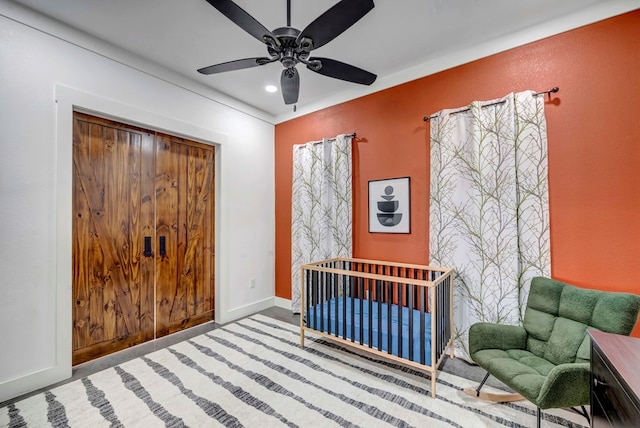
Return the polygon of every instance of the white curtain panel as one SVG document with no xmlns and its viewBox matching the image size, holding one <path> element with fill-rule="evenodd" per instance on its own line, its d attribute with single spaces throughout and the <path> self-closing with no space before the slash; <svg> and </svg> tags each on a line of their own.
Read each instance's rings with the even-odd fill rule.
<svg viewBox="0 0 640 428">
<path fill-rule="evenodd" d="M 328 138 L 318 142 L 311 142 L 293 147 L 292 223 L 292 283 L 292 312 L 300 313 L 300 268 L 303 264 L 336 257 L 352 257 L 352 136 L 343 134 L 332 139 Z"/>
<path fill-rule="evenodd" d="M 456 355 L 468 360 L 468 328 L 476 322 L 521 324 L 531 278 L 538 275 L 549 276 L 550 272 L 547 143 L 543 97 L 528 91 L 509 95 L 500 100 L 471 103 L 468 111 L 442 110 L 431 122 L 430 263 L 455 269 L 454 319 Z"/>
</svg>

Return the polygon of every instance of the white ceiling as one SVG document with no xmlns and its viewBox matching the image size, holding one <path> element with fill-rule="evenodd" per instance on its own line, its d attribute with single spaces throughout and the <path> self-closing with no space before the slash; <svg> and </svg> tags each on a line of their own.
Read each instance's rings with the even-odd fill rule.
<svg viewBox="0 0 640 428">
<path fill-rule="evenodd" d="M 13 0 L 53 18 L 106 41 L 275 116 L 291 113 L 292 107 L 284 104 L 280 93 L 270 94 L 263 89 L 266 84 L 278 85 L 282 67 L 278 62 L 260 67 L 207 76 L 196 73 L 198 68 L 222 62 L 249 57 L 266 56 L 266 48 L 203 0 Z M 500 40 L 524 31 L 577 14 L 586 9 L 601 8 L 611 0 L 379 0 L 371 12 L 336 39 L 311 53 L 349 63 L 377 74 L 379 80 L 367 91 L 371 92 L 389 85 L 389 76 L 400 75 L 401 71 L 458 51 L 470 51 L 477 46 Z M 301 80 L 301 87 L 298 107 L 320 102 L 324 99 L 339 99 L 343 93 L 361 94 L 364 89 L 354 92 L 354 84 L 319 75 L 298 64 Z M 286 0 L 235 0 L 239 5 L 270 30 L 286 25 Z M 333 5 L 337 0 L 292 0 L 292 26 L 300 30 Z M 638 0 L 621 0 L 623 7 L 631 10 L 637 7 Z"/>
</svg>

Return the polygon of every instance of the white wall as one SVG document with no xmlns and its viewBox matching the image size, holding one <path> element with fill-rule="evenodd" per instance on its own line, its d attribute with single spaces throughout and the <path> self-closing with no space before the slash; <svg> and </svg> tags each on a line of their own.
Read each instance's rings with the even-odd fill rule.
<svg viewBox="0 0 640 428">
<path fill-rule="evenodd" d="M 0 402 L 67 377 L 71 374 L 71 122 L 73 108 L 98 112 L 104 115 L 214 144 L 217 148 L 216 183 L 216 321 L 224 323 L 272 305 L 274 292 L 274 130 L 271 117 L 164 70 L 159 70 L 140 59 L 131 58 L 129 54 L 72 31 L 27 10 L 5 2 L 0 2 Z M 256 278 L 256 288 L 249 289 L 250 278 Z"/>
</svg>

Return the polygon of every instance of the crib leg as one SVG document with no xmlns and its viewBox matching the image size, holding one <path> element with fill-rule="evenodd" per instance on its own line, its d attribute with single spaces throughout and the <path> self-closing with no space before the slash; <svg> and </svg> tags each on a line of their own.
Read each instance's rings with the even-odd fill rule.
<svg viewBox="0 0 640 428">
<path fill-rule="evenodd" d="M 302 327 L 300 330 L 300 347 L 303 348 L 304 348 L 304 330 Z"/>
<path fill-rule="evenodd" d="M 432 398 L 436 399 L 436 375 L 435 370 L 432 374 L 431 379 L 431 394 Z"/>
</svg>

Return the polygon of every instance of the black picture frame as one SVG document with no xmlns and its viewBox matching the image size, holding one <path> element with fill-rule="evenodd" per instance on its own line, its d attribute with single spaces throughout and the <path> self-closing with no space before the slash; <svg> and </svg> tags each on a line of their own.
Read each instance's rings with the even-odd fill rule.
<svg viewBox="0 0 640 428">
<path fill-rule="evenodd" d="M 368 181 L 368 223 L 369 233 L 382 233 L 411 234 L 410 177 L 399 177 L 397 178 L 391 178 Z"/>
</svg>

